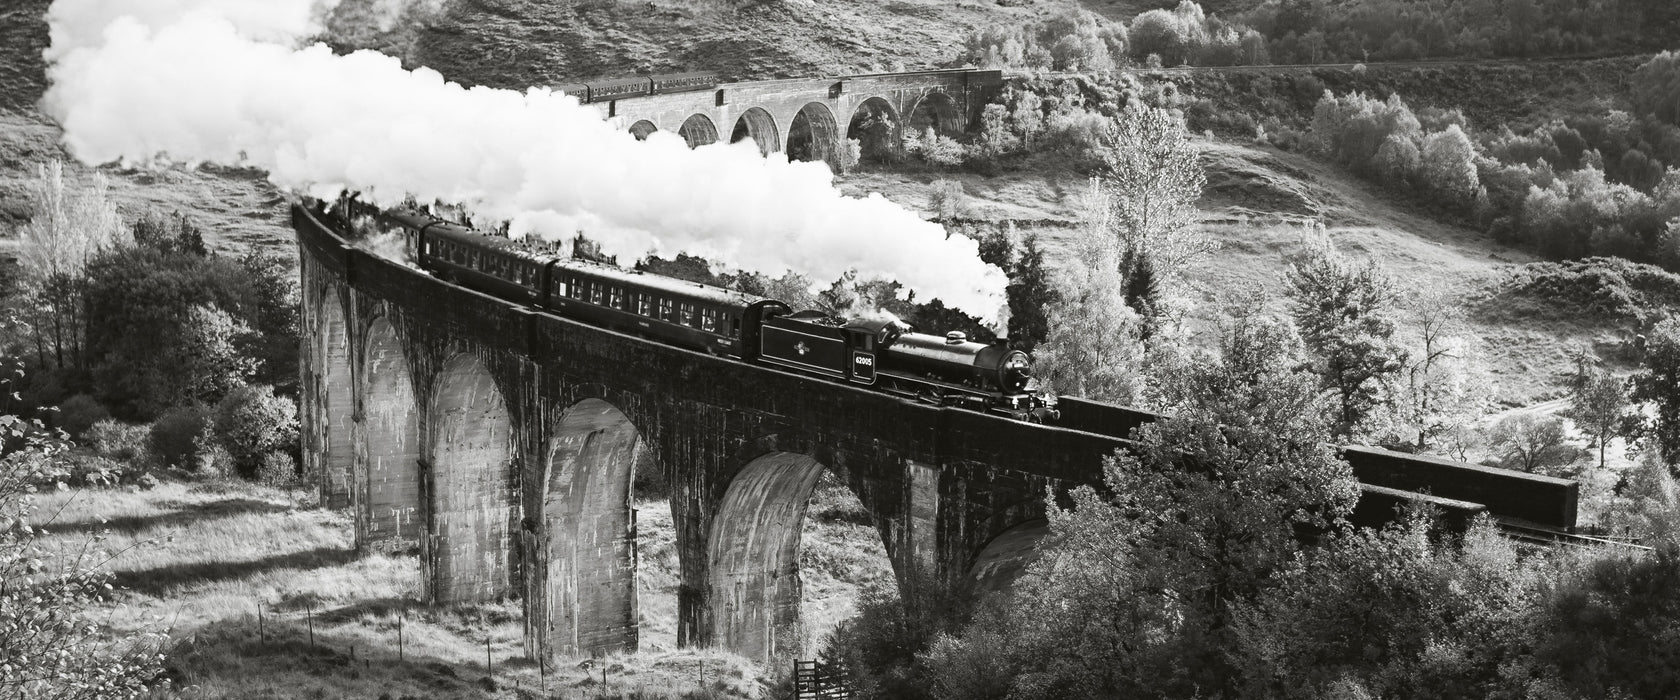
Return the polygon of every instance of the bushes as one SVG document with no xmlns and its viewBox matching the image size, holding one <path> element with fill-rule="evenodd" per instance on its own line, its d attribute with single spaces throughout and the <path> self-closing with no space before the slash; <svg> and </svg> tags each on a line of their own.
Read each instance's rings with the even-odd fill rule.
<svg viewBox="0 0 1680 700">
<path fill-rule="evenodd" d="M 1640 110 L 1670 123 L 1680 123 L 1680 52 L 1664 51 L 1639 67 L 1632 76 L 1631 88 L 1633 101 Z"/>
<path fill-rule="evenodd" d="M 289 453 L 295 448 L 299 430 L 296 404 L 290 398 L 275 396 L 271 386 L 246 386 L 228 394 L 216 407 L 214 413 L 214 431 L 217 441 L 229 454 L 235 467 L 245 476 L 260 476 L 262 468 L 269 467 L 269 456 L 277 452 L 285 453 L 287 460 L 292 460 Z"/>
<path fill-rule="evenodd" d="M 211 412 L 206 407 L 195 405 L 170 408 L 159 416 L 150 429 L 147 446 L 150 451 L 163 465 L 189 468 L 200 449 L 200 436 L 206 433 L 211 424 Z"/>
<path fill-rule="evenodd" d="M 108 419 L 109 413 L 92 397 L 86 394 L 77 394 L 66 399 L 60 404 L 57 425 L 72 437 L 80 437 L 94 425 L 99 422 Z"/>
</svg>

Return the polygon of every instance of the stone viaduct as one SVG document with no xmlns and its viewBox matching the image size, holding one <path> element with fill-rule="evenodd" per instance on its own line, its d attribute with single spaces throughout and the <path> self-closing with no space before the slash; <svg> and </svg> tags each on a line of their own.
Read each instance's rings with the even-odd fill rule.
<svg viewBox="0 0 1680 700">
<path fill-rule="evenodd" d="M 721 646 L 761 660 L 787 654 L 800 603 L 799 540 L 806 503 L 823 469 L 831 470 L 862 500 L 879 532 L 901 587 L 1001 587 L 1026 561 L 1044 527 L 1042 500 L 1046 491 L 1099 480 L 1101 463 L 1148 414 L 1064 398 L 1064 427 L 1034 425 L 969 411 L 911 403 L 893 396 L 667 346 L 579 323 L 457 286 L 348 244 L 331 221 L 300 206 L 292 211 L 300 248 L 303 325 L 302 413 L 305 466 L 322 475 L 323 504 L 353 510 L 358 548 L 419 550 L 424 598 L 437 605 L 520 598 L 525 611 L 526 647 L 532 658 L 592 654 L 638 646 L 633 481 L 636 470 L 659 470 L 670 485 L 681 581 L 678 596 L 678 644 Z M 1400 500 L 1426 498 L 1462 511 L 1503 508 L 1538 521 L 1574 520 L 1575 485 L 1558 480 L 1535 482 L 1557 498 L 1533 500 L 1503 476 L 1475 473 L 1465 482 L 1450 463 L 1414 465 L 1404 456 L 1369 450 L 1360 479 L 1400 488 L 1366 485 L 1360 510 L 1379 520 Z M 1460 481 L 1471 486 L 1434 493 L 1478 501 L 1466 503 L 1408 493 Z"/>
<path fill-rule="evenodd" d="M 763 153 L 783 152 L 792 160 L 825 161 L 838 173 L 843 166 L 839 155 L 847 139 L 858 139 L 866 148 L 879 147 L 866 133 L 875 129 L 887 147 L 897 148 L 903 133 L 920 133 L 931 126 L 939 134 L 954 136 L 962 132 L 1004 82 L 1000 70 L 957 69 L 951 70 L 719 84 L 708 90 L 633 97 L 592 104 L 609 120 L 643 138 L 655 131 L 675 132 L 687 140 L 691 147 L 723 140 L 753 139 Z"/>
</svg>

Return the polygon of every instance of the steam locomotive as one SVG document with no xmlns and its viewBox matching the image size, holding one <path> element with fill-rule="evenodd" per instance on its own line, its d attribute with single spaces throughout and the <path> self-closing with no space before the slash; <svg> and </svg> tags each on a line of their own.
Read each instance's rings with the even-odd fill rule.
<svg viewBox="0 0 1680 700">
<path fill-rule="evenodd" d="M 899 320 L 840 319 L 815 310 L 796 310 L 778 300 L 595 262 L 536 252 L 506 237 L 485 235 L 417 210 L 378 212 L 378 222 L 402 233 L 407 248 L 420 268 L 444 280 L 590 324 L 681 347 L 867 387 L 934 404 L 960 407 L 1041 422 L 1055 414 L 1034 389 L 1028 355 L 1003 345 L 973 342 L 955 330 L 942 337 L 919 333 Z"/>
</svg>

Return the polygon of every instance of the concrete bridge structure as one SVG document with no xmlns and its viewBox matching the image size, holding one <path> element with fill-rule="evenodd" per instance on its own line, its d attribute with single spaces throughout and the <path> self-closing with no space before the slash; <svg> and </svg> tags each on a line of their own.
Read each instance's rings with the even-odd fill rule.
<svg viewBox="0 0 1680 700">
<path fill-rule="evenodd" d="M 1064 398 L 1062 427 L 1035 425 L 971 411 L 912 403 L 890 395 L 663 345 L 583 324 L 444 282 L 414 268 L 349 245 L 330 220 L 297 206 L 292 213 L 300 247 L 303 326 L 302 412 L 304 466 L 321 476 L 324 505 L 352 509 L 360 549 L 419 549 L 424 598 L 439 604 L 521 599 L 531 658 L 633 649 L 639 643 L 633 483 L 637 470 L 658 470 L 670 486 L 681 582 L 677 600 L 679 645 L 718 645 L 761 660 L 789 653 L 800 604 L 799 541 L 805 507 L 822 471 L 831 470 L 861 499 L 879 533 L 901 588 L 1001 587 L 1029 558 L 1043 527 L 1044 493 L 1100 480 L 1101 464 L 1149 414 Z M 1490 510 L 1541 522 L 1574 521 L 1575 484 L 1559 480 L 1524 481 L 1484 469 L 1369 450 L 1348 453 L 1366 487 L 1360 510 L 1380 521 L 1398 501 L 1428 498 L 1460 514 Z M 1416 495 L 1422 490 L 1471 503 Z"/>
<path fill-rule="evenodd" d="M 867 131 L 879 128 L 887 146 L 895 149 L 904 133 L 920 133 L 930 127 L 943 136 L 962 133 L 1004 82 L 1000 70 L 952 70 L 728 83 L 707 90 L 632 97 L 592 104 L 605 118 L 643 138 L 655 131 L 676 132 L 693 147 L 723 140 L 730 142 L 751 138 L 765 154 L 780 152 L 795 160 L 827 162 L 836 173 L 842 170 L 841 154 L 847 139 L 869 141 Z"/>
</svg>

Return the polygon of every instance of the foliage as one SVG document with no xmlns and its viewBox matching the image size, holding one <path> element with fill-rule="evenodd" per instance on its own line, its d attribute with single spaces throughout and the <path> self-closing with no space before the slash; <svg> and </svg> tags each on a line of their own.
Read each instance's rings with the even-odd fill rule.
<svg viewBox="0 0 1680 700">
<path fill-rule="evenodd" d="M 1286 275 L 1295 319 L 1308 348 L 1316 355 L 1316 366 L 1325 387 L 1335 395 L 1335 434 L 1348 438 L 1371 430 L 1370 422 L 1378 408 L 1392 401 L 1395 382 L 1407 361 L 1407 351 L 1395 341 L 1396 322 L 1392 314 L 1397 300 L 1393 282 L 1372 263 L 1357 265 L 1328 249 L 1318 249 L 1293 261 Z"/>
<path fill-rule="evenodd" d="M 1549 602 L 1540 620 L 1544 643 L 1538 654 L 1561 680 L 1561 685 L 1579 698 L 1669 698 L 1680 685 L 1680 593 L 1672 583 L 1680 576 L 1680 556 L 1671 540 L 1659 543 L 1655 555 L 1607 555 L 1589 562 L 1571 577 Z"/>
<path fill-rule="evenodd" d="M 61 160 L 37 166 L 36 179 L 29 181 L 28 197 L 35 212 L 29 222 L 19 229 L 17 256 L 25 280 L 19 301 L 26 311 L 40 366 L 84 368 L 84 314 L 81 291 L 85 268 L 94 256 L 121 247 L 129 237 L 113 202 L 109 200 L 108 185 L 102 176 L 96 176 L 92 184 L 84 187 L 66 180 Z"/>
<path fill-rule="evenodd" d="M 1588 362 L 1584 352 L 1577 359 L 1577 372 L 1569 382 L 1570 407 L 1562 414 L 1571 419 L 1580 430 L 1592 437 L 1598 448 L 1600 469 L 1605 467 L 1605 453 L 1610 440 L 1623 435 L 1639 418 L 1632 412 L 1626 382 L 1605 369 Z"/>
<path fill-rule="evenodd" d="M 91 260 L 88 270 L 88 344 L 97 394 L 118 416 L 147 419 L 172 405 L 198 400 L 212 403 L 243 382 L 274 376 L 286 384 L 295 384 L 297 348 L 296 337 L 295 285 L 285 267 L 272 258 L 250 257 L 238 260 L 216 255 L 199 256 L 189 242 L 196 234 L 190 225 L 180 224 L 173 238 L 147 234 L 148 245 L 108 252 Z"/>
<path fill-rule="evenodd" d="M 1539 472 L 1565 465 L 1574 459 L 1577 451 L 1567 445 L 1562 419 L 1550 416 L 1543 416 L 1530 412 L 1520 412 L 1506 416 L 1495 423 L 1490 430 L 1489 441 L 1490 449 L 1502 455 L 1505 467 L 1530 472 Z"/>
<path fill-rule="evenodd" d="M 1161 301 L 1156 292 L 1160 283 L 1177 283 L 1191 266 L 1210 255 L 1217 246 L 1200 228 L 1195 202 L 1200 198 L 1207 179 L 1196 147 L 1190 143 L 1182 115 L 1169 110 L 1133 104 L 1111 121 L 1105 139 L 1105 170 L 1100 184 L 1108 209 L 1104 222 L 1119 255 L 1120 272 L 1128 286 L 1125 301 L 1147 317 L 1161 312 Z M 1150 284 L 1139 284 L 1146 275 Z"/>
<path fill-rule="evenodd" d="M 973 686 L 952 682 L 965 674 L 974 679 L 1012 679 L 1007 690 L 1011 698 L 1235 697 L 1236 614 L 1276 585 L 1276 574 L 1301 551 L 1295 528 L 1330 528 L 1353 504 L 1358 488 L 1347 465 L 1323 442 L 1327 431 L 1312 375 L 1302 365 L 1300 341 L 1286 321 L 1246 316 L 1223 333 L 1220 358 L 1192 357 L 1177 372 L 1168 394 L 1177 416 L 1140 428 L 1135 449 L 1107 460 L 1103 491 L 1084 486 L 1072 492 L 1070 510 L 1047 502 L 1053 536 L 1005 605 L 979 615 L 960 641 L 942 641 L 925 657 L 951 698 Z M 1005 653 L 988 655 L 982 646 L 1000 643 Z M 1003 667 L 973 667 L 976 661 Z"/>
<path fill-rule="evenodd" d="M 1663 51 L 1639 67 L 1633 74 L 1630 87 L 1634 104 L 1645 112 L 1672 123 L 1680 123 L 1680 52 Z"/>
<path fill-rule="evenodd" d="M 282 486 L 290 484 L 296 481 L 298 477 L 297 462 L 288 452 L 274 451 L 262 456 L 256 471 L 257 481 L 263 484 L 273 486 Z"/>
<path fill-rule="evenodd" d="M 291 460 L 290 454 L 296 447 L 299 429 L 297 404 L 288 398 L 275 395 L 272 387 L 265 385 L 244 386 L 227 394 L 216 407 L 214 413 L 214 430 L 218 441 L 230 454 L 236 467 L 246 476 L 259 476 L 259 468 L 268 466 L 270 454 L 279 453 Z"/>
<path fill-rule="evenodd" d="M 1006 289 L 1010 314 L 1008 328 L 1008 336 L 1015 347 L 1029 352 L 1048 337 L 1049 330 L 1048 310 L 1058 303 L 1060 296 L 1050 283 L 1048 274 L 1044 266 L 1044 254 L 1035 231 L 1029 230 L 1023 238 L 1019 255 L 1010 267 L 1009 284 Z"/>
<path fill-rule="evenodd" d="M 909 599 L 905 600 L 891 582 L 864 587 L 853 617 L 841 623 L 830 635 L 820 656 L 848 670 L 855 683 L 856 696 L 862 700 L 914 700 L 933 697 L 925 681 L 925 670 L 916 658 L 940 635 L 955 630 L 966 615 L 968 600 L 955 592 L 936 590 L 930 580 L 912 576 L 905 590 L 911 591 Z"/>
<path fill-rule="evenodd" d="M 1414 446 L 1419 452 L 1438 446 L 1441 438 L 1470 427 L 1487 412 L 1495 391 L 1476 350 L 1474 338 L 1464 326 L 1464 309 L 1446 294 L 1425 292 L 1418 295 L 1408 304 L 1412 322 L 1401 335 L 1400 341 L 1406 344 L 1405 363 L 1398 378 L 1393 405 L 1395 428 L 1415 436 Z"/>
<path fill-rule="evenodd" d="M 130 425 L 111 419 L 104 419 L 93 424 L 83 436 L 83 441 L 99 455 L 106 458 L 121 461 L 130 461 L 142 454 L 149 439 L 150 427 L 142 425 Z"/>
<path fill-rule="evenodd" d="M 1035 373 L 1042 382 L 1057 393 L 1125 404 L 1135 403 L 1142 392 L 1141 374 L 1143 319 L 1125 300 L 1125 281 L 1120 272 L 1120 257 L 1116 241 L 1110 237 L 1109 210 L 1099 186 L 1094 179 L 1087 200 L 1086 220 L 1074 240 L 1076 259 L 1083 262 L 1064 271 L 1057 300 L 1045 309 L 1047 332 L 1043 342 L 1035 348 Z"/>
<path fill-rule="evenodd" d="M 210 428 L 212 421 L 210 410 L 202 405 L 186 405 L 169 409 L 159 416 L 150 429 L 147 445 L 148 452 L 158 458 L 164 465 L 190 468 L 193 464 L 199 449 L 199 437 Z"/>
<path fill-rule="evenodd" d="M 64 444 L 50 436 L 40 423 L 31 424 L 15 416 L 0 416 L 0 435 L 11 448 L 0 460 L 0 698 L 115 699 L 140 697 L 161 670 L 158 635 L 143 634 L 130 641 L 113 641 L 89 612 L 110 594 L 110 575 L 99 568 L 108 555 L 99 549 L 99 538 L 90 536 L 78 547 L 44 547 L 44 532 L 30 524 L 35 514 L 33 487 L 45 471 L 54 470 L 64 454 Z"/>
<path fill-rule="evenodd" d="M 1522 697 L 1527 680 L 1523 672 L 1532 639 L 1530 625 L 1542 601 L 1544 568 L 1522 563 L 1515 548 L 1485 519 L 1474 524 L 1461 542 L 1434 540 L 1430 514 L 1414 510 L 1381 531 L 1361 530 L 1337 534 L 1280 573 L 1279 584 L 1238 615 L 1245 698 L 1349 697 L 1454 698 Z"/>
<path fill-rule="evenodd" d="M 1634 376 L 1632 398 L 1649 406 L 1654 417 L 1650 432 L 1660 452 L 1671 464 L 1680 463 L 1680 317 L 1673 317 L 1659 323 L 1653 327 L 1645 339 L 1642 362 L 1643 370 Z"/>
<path fill-rule="evenodd" d="M 59 405 L 56 425 L 71 437 L 79 438 L 95 424 L 109 418 L 109 413 L 93 397 L 86 394 L 78 394 L 68 398 Z"/>
<path fill-rule="evenodd" d="M 969 217 L 969 204 L 961 183 L 953 180 L 938 180 L 932 183 L 927 205 L 934 212 L 936 221 L 948 222 Z"/>
<path fill-rule="evenodd" d="M 1125 25 L 1108 22 L 1094 13 L 1076 10 L 1055 15 L 1034 23 L 1015 26 L 993 26 L 975 30 L 965 40 L 959 61 L 987 68 L 1023 68 L 1045 70 L 1099 72 L 1113 69 L 1124 55 L 1127 39 Z"/>
<path fill-rule="evenodd" d="M 1547 311 L 1568 317 L 1591 318 L 1641 325 L 1656 321 L 1670 309 L 1680 307 L 1680 276 L 1648 264 L 1634 263 L 1624 259 L 1595 257 L 1577 261 L 1532 263 L 1512 270 L 1500 285 L 1500 295 L 1512 299 L 1526 299 L 1533 312 Z"/>
</svg>

